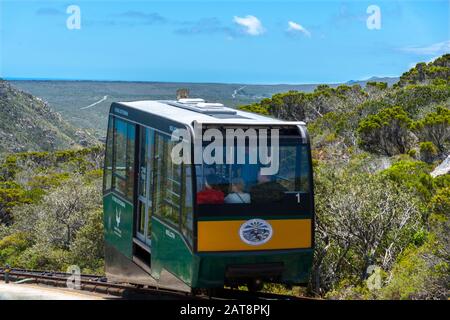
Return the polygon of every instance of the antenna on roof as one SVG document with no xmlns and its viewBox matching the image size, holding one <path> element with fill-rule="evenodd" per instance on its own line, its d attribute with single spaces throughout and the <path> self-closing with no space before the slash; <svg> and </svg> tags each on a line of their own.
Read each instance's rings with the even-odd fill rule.
<svg viewBox="0 0 450 320">
<path fill-rule="evenodd" d="M 177 100 L 183 99 L 187 99 L 189 96 L 189 89 L 183 88 L 179 89 L 178 89 L 176 93 L 177 95 Z"/>
</svg>

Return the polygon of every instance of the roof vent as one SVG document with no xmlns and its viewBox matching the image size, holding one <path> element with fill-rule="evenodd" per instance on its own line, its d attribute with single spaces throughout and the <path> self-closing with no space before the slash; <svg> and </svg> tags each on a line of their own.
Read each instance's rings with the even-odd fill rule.
<svg viewBox="0 0 450 320">
<path fill-rule="evenodd" d="M 183 99 L 179 99 L 178 102 L 184 104 L 192 104 L 205 103 L 205 100 L 200 98 L 181 98 Z"/>
<path fill-rule="evenodd" d="M 201 108 L 211 109 L 215 109 L 224 108 L 224 105 L 220 103 L 207 103 L 201 102 L 196 104 L 196 107 Z"/>
<path fill-rule="evenodd" d="M 225 107 L 222 103 L 206 103 L 204 99 L 196 98 L 194 99 L 180 99 L 177 101 L 164 100 L 160 100 L 160 102 L 168 104 L 177 107 L 196 112 L 213 116 L 217 115 L 225 117 L 226 116 L 236 115 L 237 114 L 236 110 L 229 108 Z"/>
</svg>

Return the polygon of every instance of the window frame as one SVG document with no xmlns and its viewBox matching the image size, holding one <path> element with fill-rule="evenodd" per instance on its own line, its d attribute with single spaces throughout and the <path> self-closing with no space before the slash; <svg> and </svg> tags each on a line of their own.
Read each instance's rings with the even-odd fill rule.
<svg viewBox="0 0 450 320">
<path fill-rule="evenodd" d="M 110 114 L 108 120 L 107 135 L 105 145 L 105 157 L 103 171 L 104 169 L 103 186 L 103 193 L 109 192 L 112 188 L 113 165 L 114 147 L 114 116 Z M 108 167 L 108 161 L 110 165 L 110 170 Z M 109 170 L 112 172 L 108 175 Z"/>
<path fill-rule="evenodd" d="M 152 172 L 149 178 L 150 187 L 152 199 L 152 208 L 148 209 L 153 211 L 151 215 L 161 220 L 171 228 L 177 231 L 183 240 L 190 249 L 194 250 L 195 246 L 196 230 L 196 193 L 195 178 L 196 170 L 194 164 L 183 164 L 179 165 L 181 170 L 180 175 L 180 191 L 179 204 L 177 210 L 178 223 L 176 224 L 163 216 L 157 212 L 156 203 L 156 196 L 157 166 L 156 162 L 157 136 L 164 137 L 167 142 L 171 142 L 171 134 L 156 128 L 152 126 L 141 123 L 110 113 L 109 115 L 111 124 L 112 136 L 111 150 L 112 156 L 112 162 L 111 187 L 103 191 L 113 192 L 128 201 L 130 201 L 137 206 L 138 202 L 134 200 L 138 194 L 139 177 L 138 173 L 140 161 L 140 147 L 138 141 L 140 138 L 140 130 L 149 129 L 153 134 L 153 138 L 150 142 L 152 166 Z M 121 121 L 134 126 L 135 134 L 135 150 L 134 169 L 136 170 L 134 180 L 134 194 L 133 199 L 129 198 L 119 190 L 113 187 L 113 178 L 124 179 L 119 175 L 114 175 L 115 171 L 115 161 L 116 147 L 114 131 L 117 121 Z M 185 189 L 188 183 L 192 190 L 191 195 L 190 220 L 186 211 L 184 209 L 187 196 Z M 190 181 L 185 183 L 187 167 L 189 165 L 191 172 Z M 184 228 L 190 232 L 183 232 Z M 186 217 L 184 217 L 184 212 L 186 212 Z M 134 227 L 134 232 L 136 231 L 136 227 Z M 170 149 L 168 155 L 170 157 Z"/>
<path fill-rule="evenodd" d="M 181 169 L 180 176 L 181 180 L 177 182 L 173 178 L 173 174 L 170 178 L 168 175 L 169 172 L 173 172 L 173 163 L 170 161 L 171 168 L 169 170 L 169 161 L 167 161 L 170 157 L 170 151 L 169 147 L 171 142 L 171 138 L 169 134 L 158 131 L 155 131 L 154 142 L 155 148 L 154 157 L 153 184 L 154 182 L 153 193 L 153 197 L 155 204 L 154 209 L 154 215 L 159 218 L 173 228 L 174 228 L 182 234 L 181 228 L 182 216 L 182 203 L 184 189 L 182 185 L 183 175 L 183 165 L 176 165 Z M 179 203 L 175 205 L 172 201 L 168 201 L 166 196 L 163 200 L 166 205 L 170 205 L 172 210 L 177 211 L 177 223 L 157 211 L 160 200 L 157 193 L 160 187 L 159 185 L 165 175 L 165 180 L 169 180 L 173 183 L 179 183 L 180 191 L 179 195 L 178 193 Z M 171 190 L 167 189 L 164 193 L 165 196 L 169 191 L 175 193 Z M 163 159 L 161 159 L 161 148 L 163 152 Z M 163 176 L 161 168 L 164 168 L 165 171 Z M 166 160 L 166 164 L 162 164 L 162 160 Z M 163 145 L 160 147 L 160 143 Z M 167 181 L 165 181 L 166 185 Z"/>
<path fill-rule="evenodd" d="M 113 115 L 110 115 L 112 122 L 112 142 L 111 147 L 112 152 L 111 165 L 111 181 L 109 189 L 104 189 L 115 193 L 125 199 L 133 202 L 135 189 L 135 175 L 128 169 L 130 163 L 135 172 L 136 160 L 136 125 L 135 123 Z M 122 121 L 126 126 L 126 136 L 125 159 L 125 177 L 117 173 L 117 160 L 117 147 L 116 130 L 118 121 Z M 133 151 L 130 155 L 130 150 L 131 144 L 129 140 L 131 131 L 132 133 L 134 128 Z M 124 192 L 119 188 L 117 186 L 117 178 L 124 183 Z M 131 186 L 131 193 L 127 192 Z"/>
</svg>

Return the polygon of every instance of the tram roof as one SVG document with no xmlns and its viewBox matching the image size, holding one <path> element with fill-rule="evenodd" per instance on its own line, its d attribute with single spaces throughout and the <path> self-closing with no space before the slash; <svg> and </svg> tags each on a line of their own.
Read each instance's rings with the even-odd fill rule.
<svg viewBox="0 0 450 320">
<path fill-rule="evenodd" d="M 194 103 L 181 103 L 175 100 L 151 100 L 128 102 L 117 102 L 121 105 L 148 113 L 153 114 L 191 126 L 194 122 L 206 124 L 239 125 L 305 125 L 305 122 L 295 121 L 285 121 L 274 118 L 223 106 L 223 105 L 212 103 L 201 102 L 202 99 L 192 99 L 192 101 L 199 100 Z"/>
</svg>

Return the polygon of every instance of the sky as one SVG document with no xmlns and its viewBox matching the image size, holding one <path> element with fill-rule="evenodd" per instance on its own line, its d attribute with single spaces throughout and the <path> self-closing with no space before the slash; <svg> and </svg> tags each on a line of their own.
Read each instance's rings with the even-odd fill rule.
<svg viewBox="0 0 450 320">
<path fill-rule="evenodd" d="M 0 77 L 8 79 L 50 79 L 238 83 L 263 84 L 292 83 L 331 83 L 365 79 L 375 76 L 398 76 L 420 61 L 428 62 L 445 53 L 450 53 L 450 0 L 383 0 L 371 0 L 259 1 L 255 0 L 239 1 L 151 1 L 106 0 L 102 1 L 72 0 L 35 1 L 31 0 L 0 0 Z"/>
</svg>

